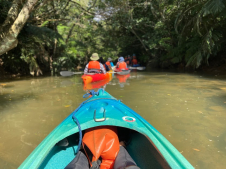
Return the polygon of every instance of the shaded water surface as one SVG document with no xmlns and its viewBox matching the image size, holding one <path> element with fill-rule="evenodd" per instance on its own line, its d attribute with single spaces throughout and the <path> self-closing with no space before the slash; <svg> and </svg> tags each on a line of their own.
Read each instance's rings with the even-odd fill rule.
<svg viewBox="0 0 226 169">
<path fill-rule="evenodd" d="M 226 83 L 226 79 L 214 76 L 208 77 L 197 75 L 162 72 L 132 72 L 128 79 L 121 79 L 115 76 L 110 83 L 106 86 L 106 90 L 115 97 L 122 100 L 128 106 L 141 115 L 169 140 L 188 160 L 195 168 L 216 169 L 220 169 L 225 168 L 226 164 Z M 49 77 L 25 79 L 19 79 L 11 81 L 0 81 L 0 169 L 6 169 L 17 168 L 42 140 L 83 101 L 82 95 L 85 94 L 80 76 L 76 76 L 67 78 L 59 77 Z"/>
</svg>

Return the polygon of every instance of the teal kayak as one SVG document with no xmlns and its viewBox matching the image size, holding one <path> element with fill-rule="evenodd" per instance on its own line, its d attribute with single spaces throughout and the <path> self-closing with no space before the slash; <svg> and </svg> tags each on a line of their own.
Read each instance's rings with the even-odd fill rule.
<svg viewBox="0 0 226 169">
<path fill-rule="evenodd" d="M 101 89 L 96 92 L 92 91 L 91 93 L 91 97 L 85 101 L 60 124 L 46 137 L 26 159 L 20 166 L 19 169 L 34 169 L 38 168 L 43 169 L 60 169 L 64 168 L 74 159 L 81 144 L 82 133 L 84 130 L 99 126 L 116 126 L 121 135 L 118 139 L 122 136 L 129 140 L 126 148 L 129 154 L 141 169 L 158 168 L 187 169 L 195 169 L 185 158 L 168 140 L 143 118 L 138 114 L 121 102 L 102 89 Z M 66 137 L 69 143 L 63 143 Z"/>
</svg>

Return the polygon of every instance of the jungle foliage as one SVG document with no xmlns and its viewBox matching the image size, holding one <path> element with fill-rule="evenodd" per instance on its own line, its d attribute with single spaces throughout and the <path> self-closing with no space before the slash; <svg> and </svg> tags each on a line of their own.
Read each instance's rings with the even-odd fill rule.
<svg viewBox="0 0 226 169">
<path fill-rule="evenodd" d="M 5 38 L 11 42 L 12 30 L 13 25 L 20 16 L 20 12 L 29 1 L 35 1 L 34 5 L 28 16 L 26 23 L 17 25 L 16 29 L 19 33 L 18 36 L 13 36 L 14 40 L 5 52 L 1 49 L 0 53 L 5 53 L 0 56 L 1 66 L 6 72 L 16 73 L 20 72 L 25 74 L 29 73 L 38 75 L 44 72 L 54 72 L 64 69 L 74 69 L 78 66 L 84 66 L 93 52 L 97 52 L 106 59 L 109 57 L 115 58 L 119 55 L 127 55 L 135 53 L 141 63 L 145 64 L 152 59 L 157 60 L 160 65 L 178 65 L 191 66 L 197 69 L 201 65 L 207 65 L 212 60 L 223 60 L 225 63 L 226 41 L 226 0 L 79 0 L 0 0 L 0 39 L 0 45 L 5 43 Z"/>
<path fill-rule="evenodd" d="M 126 39 L 121 47 L 122 47 L 123 54 L 130 53 L 135 53 L 142 58 L 140 59 L 146 61 L 152 58 L 154 58 L 163 64 L 167 62 L 169 64 L 182 64 L 185 66 L 190 66 L 197 68 L 202 64 L 208 64 L 209 59 L 217 56 L 223 53 L 225 56 L 226 38 L 226 0 L 148 0 L 105 0 L 101 6 L 105 23 L 113 26 L 122 42 Z M 110 14 L 106 13 L 108 9 Z M 215 58 L 219 60 L 223 58 Z"/>
</svg>

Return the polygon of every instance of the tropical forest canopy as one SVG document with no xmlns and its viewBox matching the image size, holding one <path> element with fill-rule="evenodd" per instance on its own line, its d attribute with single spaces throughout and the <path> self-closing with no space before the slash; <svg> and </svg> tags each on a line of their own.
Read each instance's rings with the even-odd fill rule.
<svg viewBox="0 0 226 169">
<path fill-rule="evenodd" d="M 92 53 L 96 52 L 105 59 L 109 57 L 115 59 L 121 55 L 123 56 L 135 54 L 141 64 L 153 63 L 154 61 L 160 67 L 166 67 L 182 65 L 189 67 L 197 68 L 217 61 L 221 64 L 226 64 L 226 0 L 0 0 L 0 73 L 4 72 L 41 75 L 45 72 L 56 72 L 63 69 L 72 70 L 79 66 L 84 66 L 88 61 Z"/>
</svg>

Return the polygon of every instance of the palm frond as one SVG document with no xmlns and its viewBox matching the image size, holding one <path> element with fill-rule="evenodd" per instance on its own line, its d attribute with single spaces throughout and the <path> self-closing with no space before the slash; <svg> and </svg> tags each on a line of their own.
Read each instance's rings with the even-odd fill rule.
<svg viewBox="0 0 226 169">
<path fill-rule="evenodd" d="M 225 0 L 211 0 L 207 1 L 203 7 L 202 12 L 204 17 L 205 16 L 209 14 L 216 14 L 222 11 L 225 7 Z"/>
<path fill-rule="evenodd" d="M 200 50 L 198 51 L 193 55 L 191 56 L 187 62 L 187 65 L 185 66 L 195 65 L 196 69 L 197 68 L 200 66 L 202 59 L 202 55 Z"/>
</svg>

